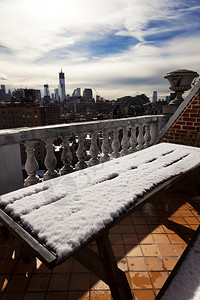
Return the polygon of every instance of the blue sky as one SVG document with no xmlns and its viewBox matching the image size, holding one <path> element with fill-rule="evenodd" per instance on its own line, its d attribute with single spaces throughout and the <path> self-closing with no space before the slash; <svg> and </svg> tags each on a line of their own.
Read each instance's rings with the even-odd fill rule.
<svg viewBox="0 0 200 300">
<path fill-rule="evenodd" d="M 153 91 L 157 90 L 160 95 L 166 95 L 169 91 L 169 82 L 162 77 L 168 72 L 181 68 L 194 70 L 199 73 L 200 49 L 200 2 L 196 0 L 108 0 L 33 0 L 0 0 L 0 84 L 5 84 L 7 88 L 15 88 L 20 87 L 35 88 L 43 90 L 43 85 L 48 83 L 51 90 L 58 87 L 58 74 L 61 68 L 65 74 L 67 93 L 71 94 L 75 88 L 95 88 L 102 97 L 112 99 L 126 95 L 134 95 L 142 93 L 152 96 Z"/>
</svg>

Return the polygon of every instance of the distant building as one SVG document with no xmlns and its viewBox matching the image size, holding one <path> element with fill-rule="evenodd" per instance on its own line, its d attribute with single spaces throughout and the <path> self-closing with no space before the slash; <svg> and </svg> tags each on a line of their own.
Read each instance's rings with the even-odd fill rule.
<svg viewBox="0 0 200 300">
<path fill-rule="evenodd" d="M 93 98 L 92 89 L 84 89 L 83 92 L 83 98 L 84 98 L 86 102 L 88 102 L 92 101 Z"/>
<path fill-rule="evenodd" d="M 12 92 L 12 97 L 14 97 L 16 101 L 16 102 L 20 102 L 22 97 L 23 99 L 24 97 L 24 89 L 20 88 L 15 90 Z"/>
<path fill-rule="evenodd" d="M 0 94 L 0 101 L 5 101 L 6 99 L 6 94 L 5 85 L 1 85 Z"/>
<path fill-rule="evenodd" d="M 73 91 L 72 96 L 73 97 L 80 97 L 81 95 L 81 89 L 79 88 L 77 88 Z"/>
<path fill-rule="evenodd" d="M 59 94 L 60 100 L 63 104 L 63 102 L 65 98 L 65 77 L 63 71 L 62 73 L 62 68 L 61 71 L 59 74 Z"/>
<path fill-rule="evenodd" d="M 45 125 L 51 125 L 60 123 L 60 105 L 56 103 L 53 101 L 52 101 L 46 105 L 45 108 Z"/>
<path fill-rule="evenodd" d="M 157 91 L 154 91 L 153 94 L 153 104 L 157 102 Z"/>
<path fill-rule="evenodd" d="M 39 90 L 35 90 L 35 99 L 39 101 L 41 104 L 41 91 Z"/>
<path fill-rule="evenodd" d="M 44 96 L 50 96 L 49 88 L 48 84 L 44 84 Z"/>
<path fill-rule="evenodd" d="M 51 102 L 44 106 L 39 106 L 39 101 L 35 100 L 35 95 L 34 90 L 24 89 L 24 97 L 21 97 L 21 101 L 17 102 L 16 101 L 10 102 L 4 102 L 0 103 L 0 129 L 5 129 L 25 127 L 30 127 L 47 125 L 56 124 L 60 123 L 60 107 L 57 103 Z M 46 151 L 45 150 L 45 146 L 44 141 L 40 140 L 35 144 L 35 155 L 37 160 L 39 164 L 42 169 L 44 168 L 43 164 L 45 156 Z M 24 145 L 22 143 L 21 148 L 21 154 L 22 164 L 25 164 L 26 160 L 26 153 Z"/>
<path fill-rule="evenodd" d="M 55 100 L 59 100 L 59 89 L 54 89 L 54 98 Z"/>
</svg>

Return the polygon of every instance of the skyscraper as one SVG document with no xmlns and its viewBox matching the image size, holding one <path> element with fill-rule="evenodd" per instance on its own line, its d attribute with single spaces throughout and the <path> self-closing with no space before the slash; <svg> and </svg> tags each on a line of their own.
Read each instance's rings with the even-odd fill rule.
<svg viewBox="0 0 200 300">
<path fill-rule="evenodd" d="M 61 71 L 59 74 L 59 84 L 58 89 L 59 87 L 59 93 L 60 101 L 63 102 L 65 98 L 65 77 L 63 71 L 62 73 L 62 68 Z"/>
<path fill-rule="evenodd" d="M 44 84 L 44 96 L 50 96 L 49 88 L 48 84 Z"/>
<path fill-rule="evenodd" d="M 153 103 L 157 102 L 157 91 L 154 91 L 153 94 Z"/>
<path fill-rule="evenodd" d="M 83 97 L 86 101 L 90 102 L 88 101 L 92 101 L 93 96 L 92 93 L 92 89 L 86 89 L 88 88 L 84 89 L 83 93 Z"/>
<path fill-rule="evenodd" d="M 79 88 L 77 88 L 73 91 L 72 96 L 73 97 L 80 97 L 81 95 L 81 89 Z"/>
<path fill-rule="evenodd" d="M 54 89 L 54 96 L 55 100 L 59 100 L 59 90 L 58 89 Z"/>
</svg>

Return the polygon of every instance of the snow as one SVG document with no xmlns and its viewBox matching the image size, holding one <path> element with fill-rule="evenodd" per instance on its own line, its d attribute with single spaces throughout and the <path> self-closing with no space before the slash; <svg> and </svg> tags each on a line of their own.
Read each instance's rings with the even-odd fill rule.
<svg viewBox="0 0 200 300">
<path fill-rule="evenodd" d="M 164 300 L 172 300 L 170 299 L 177 300 L 199 300 L 200 298 L 200 276 L 199 278 L 200 270 L 200 236 L 199 234 L 193 246 L 190 250 L 183 262 L 175 277 L 173 279 L 169 287 L 161 299 Z"/>
<path fill-rule="evenodd" d="M 171 177 L 182 173 L 192 169 L 200 165 L 200 149 L 191 147 L 162 143 L 144 150 L 101 164 L 47 181 L 1 196 L 0 205 L 14 220 L 19 220 L 23 227 L 37 237 L 39 241 L 44 243 L 58 255 L 58 261 L 62 261 L 71 255 L 75 250 L 109 224 L 129 207 L 138 201 L 138 196 L 143 195 L 155 186 Z"/>
</svg>

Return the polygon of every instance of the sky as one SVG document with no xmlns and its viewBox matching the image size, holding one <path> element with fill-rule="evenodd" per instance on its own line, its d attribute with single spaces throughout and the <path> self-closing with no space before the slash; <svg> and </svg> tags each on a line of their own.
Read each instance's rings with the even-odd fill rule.
<svg viewBox="0 0 200 300">
<path fill-rule="evenodd" d="M 83 0 L 0 0 L 0 84 L 6 85 L 6 89 L 27 88 L 43 89 L 44 84 L 49 84 L 50 91 L 58 87 L 58 74 L 62 67 L 66 81 L 66 93 L 71 94 L 75 88 L 91 88 L 102 97 L 110 100 L 127 95 L 133 96 L 143 93 L 150 97 L 156 89 L 161 96 L 169 94 L 169 82 L 162 77 L 167 73 L 179 69 L 188 69 L 200 73 L 200 0 L 194 0 Z"/>
</svg>

